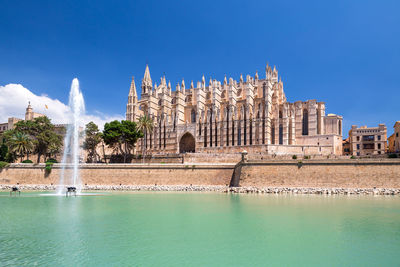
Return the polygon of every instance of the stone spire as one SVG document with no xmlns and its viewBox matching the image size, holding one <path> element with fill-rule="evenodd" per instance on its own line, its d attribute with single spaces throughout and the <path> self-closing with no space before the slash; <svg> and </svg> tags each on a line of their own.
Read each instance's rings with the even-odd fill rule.
<svg viewBox="0 0 400 267">
<path fill-rule="evenodd" d="M 137 111 L 137 96 L 136 87 L 133 75 L 132 77 L 132 80 L 129 92 L 128 99 L 128 103 L 126 107 L 126 120 L 133 121 L 136 119 Z"/>
<path fill-rule="evenodd" d="M 182 85 L 181 83 L 182 91 L 186 90 L 185 89 L 185 83 L 183 78 L 182 80 Z"/>
<path fill-rule="evenodd" d="M 227 78 L 225 74 L 224 81 L 224 85 L 227 85 Z"/>
<path fill-rule="evenodd" d="M 146 66 L 143 80 L 142 81 L 142 86 L 144 85 L 148 86 L 150 85 L 151 87 L 152 83 L 152 82 L 149 69 L 148 65 L 146 63 Z"/>
<path fill-rule="evenodd" d="M 240 81 L 239 79 L 240 83 L 243 83 L 243 75 L 241 73 L 240 77 Z"/>
<path fill-rule="evenodd" d="M 177 83 L 176 88 L 177 93 L 179 90 L 180 92 L 180 87 L 179 83 Z"/>
<path fill-rule="evenodd" d="M 133 97 L 133 98 L 137 99 L 136 84 L 135 86 L 134 76 L 132 76 L 132 79 L 129 93 L 129 97 Z"/>
<path fill-rule="evenodd" d="M 193 89 L 194 88 L 193 79 L 191 82 L 190 89 Z"/>
<path fill-rule="evenodd" d="M 255 75 L 255 79 L 258 80 L 259 78 L 258 71 L 256 71 Z"/>
<path fill-rule="evenodd" d="M 144 77 L 142 81 L 142 94 L 144 94 L 151 93 L 152 85 L 152 80 L 151 80 L 149 68 L 147 64 L 146 63 L 146 67 Z"/>
<path fill-rule="evenodd" d="M 205 78 L 203 74 L 202 79 L 202 84 L 205 84 Z"/>
</svg>

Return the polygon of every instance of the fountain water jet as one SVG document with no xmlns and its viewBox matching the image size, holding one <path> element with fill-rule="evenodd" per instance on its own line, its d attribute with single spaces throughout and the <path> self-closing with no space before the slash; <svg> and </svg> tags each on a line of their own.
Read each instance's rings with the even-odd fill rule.
<svg viewBox="0 0 400 267">
<path fill-rule="evenodd" d="M 78 194 L 80 193 L 81 189 L 81 182 L 79 174 L 79 160 L 81 152 L 80 141 L 80 131 L 79 133 L 80 128 L 83 124 L 82 118 L 85 113 L 85 108 L 84 99 L 81 91 L 80 90 L 78 78 L 74 78 L 72 82 L 70 91 L 69 100 L 70 116 L 68 125 L 66 135 L 64 139 L 64 149 L 62 161 L 62 169 L 61 169 L 59 186 L 56 194 L 63 195 L 66 189 L 65 186 L 75 187 Z M 71 175 L 66 175 L 65 168 L 67 164 L 72 166 L 72 172 L 67 173 Z"/>
</svg>

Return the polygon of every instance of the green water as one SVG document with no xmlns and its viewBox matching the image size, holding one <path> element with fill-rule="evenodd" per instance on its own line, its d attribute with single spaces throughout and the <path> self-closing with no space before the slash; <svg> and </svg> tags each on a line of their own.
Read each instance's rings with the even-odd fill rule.
<svg viewBox="0 0 400 267">
<path fill-rule="evenodd" d="M 109 193 L 97 196 L 63 197 L 41 196 L 37 193 L 24 193 L 19 197 L 9 197 L 7 192 L 1 192 L 0 197 L 0 266 L 178 266 L 378 266 L 400 266 L 400 197 L 288 195 L 237 195 L 210 193 Z"/>
</svg>

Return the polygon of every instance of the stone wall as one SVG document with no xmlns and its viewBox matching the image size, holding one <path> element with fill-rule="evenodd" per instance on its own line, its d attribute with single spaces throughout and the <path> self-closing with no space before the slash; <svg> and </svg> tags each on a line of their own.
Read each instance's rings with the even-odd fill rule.
<svg viewBox="0 0 400 267">
<path fill-rule="evenodd" d="M 227 185 L 249 187 L 292 187 L 315 188 L 400 188 L 400 160 L 384 160 L 374 159 L 369 160 L 285 160 L 255 161 L 238 164 L 230 163 L 217 163 L 153 164 L 82 164 L 80 169 L 83 184 L 92 185 L 202 185 Z M 0 185 L 27 184 L 55 185 L 59 183 L 60 171 L 61 164 L 55 164 L 50 174 L 46 175 L 43 164 L 36 165 L 30 164 L 12 164 L 11 166 L 0 171 Z M 67 165 L 66 176 L 73 170 Z M 232 177 L 236 179 L 231 181 Z"/>
<path fill-rule="evenodd" d="M 80 173 L 83 184 L 94 185 L 120 185 L 186 185 L 229 185 L 235 164 L 220 164 L 216 165 L 202 164 L 150 164 L 146 165 L 132 164 L 111 164 L 107 165 L 101 164 L 85 164 L 81 166 Z M 36 165 L 30 164 L 13 164 L 8 168 L 3 169 L 0 173 L 0 184 L 40 184 L 55 185 L 59 183 L 61 164 L 54 164 L 50 174 L 46 175 L 43 164 Z M 72 169 L 68 166 L 64 177 L 68 177 Z"/>
<path fill-rule="evenodd" d="M 316 160 L 305 160 L 301 163 L 298 161 L 293 160 L 290 161 L 252 162 L 242 164 L 239 186 L 244 186 L 267 187 L 299 187 L 322 188 L 400 188 L 400 160 L 373 160 L 332 160 L 328 161 Z"/>
</svg>

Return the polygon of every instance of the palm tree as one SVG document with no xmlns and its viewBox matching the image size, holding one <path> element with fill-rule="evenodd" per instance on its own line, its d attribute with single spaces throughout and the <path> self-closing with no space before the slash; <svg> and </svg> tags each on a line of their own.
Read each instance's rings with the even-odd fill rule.
<svg viewBox="0 0 400 267">
<path fill-rule="evenodd" d="M 25 154 L 27 155 L 27 159 L 29 159 L 29 153 L 32 152 L 33 148 L 33 142 L 29 135 L 19 132 L 15 132 L 7 142 L 10 152 L 12 152 L 21 157 L 21 163 Z"/>
<path fill-rule="evenodd" d="M 148 134 L 152 134 L 154 126 L 154 122 L 153 121 L 148 115 L 143 115 L 145 116 L 141 116 L 138 121 L 138 129 L 142 131 L 144 135 L 142 139 L 142 150 L 143 164 L 144 162 L 144 158 L 147 140 L 147 136 Z"/>
</svg>

